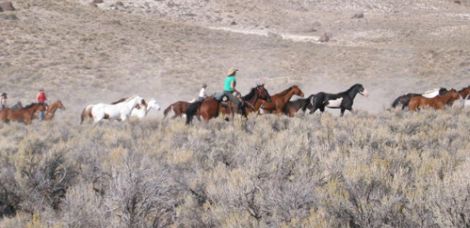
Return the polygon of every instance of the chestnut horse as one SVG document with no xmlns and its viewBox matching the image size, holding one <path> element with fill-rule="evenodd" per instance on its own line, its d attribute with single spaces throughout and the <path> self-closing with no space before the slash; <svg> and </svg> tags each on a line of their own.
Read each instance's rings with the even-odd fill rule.
<svg viewBox="0 0 470 228">
<path fill-rule="evenodd" d="M 226 114 L 226 115 L 230 114 L 234 115 L 235 111 L 234 106 L 231 102 L 226 102 L 229 104 L 221 104 L 221 100 L 218 100 L 213 97 L 208 97 L 202 101 L 198 101 L 190 104 L 187 110 L 186 115 L 186 124 L 191 124 L 192 118 L 196 115 L 202 117 L 206 122 L 212 118 L 216 118 L 220 113 Z M 248 94 L 242 97 L 242 110 L 239 110 L 244 117 L 247 117 L 248 112 L 253 111 L 257 111 L 255 106 L 260 107 L 256 104 L 261 100 L 265 102 L 271 101 L 271 97 L 268 92 L 265 88 L 263 83 L 263 85 L 258 85 L 250 90 Z"/>
<path fill-rule="evenodd" d="M 470 86 L 469 86 L 467 87 L 466 87 L 458 91 L 458 92 L 463 99 L 470 99 Z"/>
<path fill-rule="evenodd" d="M 455 89 L 451 89 L 442 95 L 437 96 L 433 98 L 426 98 L 422 96 L 415 96 L 411 98 L 409 102 L 408 107 L 410 111 L 415 111 L 418 109 L 425 107 L 431 107 L 435 109 L 442 109 L 447 105 L 452 105 L 454 101 L 460 99 L 460 95 Z"/>
<path fill-rule="evenodd" d="M 414 93 L 410 93 L 403 95 L 400 96 L 395 99 L 392 104 L 392 108 L 395 108 L 400 105 L 402 106 L 402 110 L 409 106 L 408 105 L 411 98 L 415 96 L 422 96 L 428 98 L 433 98 L 439 95 L 442 95 L 449 90 L 445 89 L 447 88 L 437 88 L 435 89 L 429 90 L 425 92 L 422 94 Z"/>
<path fill-rule="evenodd" d="M 58 109 L 63 110 L 65 110 L 65 108 L 61 100 L 58 100 L 52 103 L 53 104 L 48 105 L 45 116 L 45 120 L 52 120 L 54 117 L 55 113 Z M 36 115 L 32 118 L 38 118 L 38 115 Z"/>
<path fill-rule="evenodd" d="M 174 114 L 172 118 L 173 119 L 177 117 L 181 117 L 184 113 L 185 114 L 187 109 L 191 103 L 184 101 L 178 101 L 168 106 L 164 111 L 164 118 L 167 116 L 170 111 L 173 111 Z"/>
<path fill-rule="evenodd" d="M 277 94 L 276 94 L 271 97 L 272 101 L 264 103 L 261 107 L 262 111 L 270 113 L 275 113 L 279 114 L 283 113 L 285 105 L 287 104 L 292 96 L 295 95 L 302 97 L 304 97 L 304 94 L 300 88 L 296 85 L 294 85 L 283 91 Z"/>
<path fill-rule="evenodd" d="M 22 122 L 27 125 L 32 123 L 33 118 L 36 113 L 42 111 L 46 111 L 46 105 L 41 103 L 33 103 L 31 104 L 26 106 L 18 110 L 14 110 L 7 108 L 0 111 L 0 120 L 4 122 L 14 121 L 21 122 Z"/>
</svg>

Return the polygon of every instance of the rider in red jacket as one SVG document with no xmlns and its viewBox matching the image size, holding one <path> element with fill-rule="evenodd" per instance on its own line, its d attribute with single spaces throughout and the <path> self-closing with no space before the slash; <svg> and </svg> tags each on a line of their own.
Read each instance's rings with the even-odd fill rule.
<svg viewBox="0 0 470 228">
<path fill-rule="evenodd" d="M 47 99 L 44 89 L 40 89 L 39 92 L 36 97 L 38 103 L 44 104 L 46 103 Z M 42 110 L 39 114 L 39 116 L 40 120 L 44 120 L 45 116 L 45 112 L 43 111 Z"/>
</svg>

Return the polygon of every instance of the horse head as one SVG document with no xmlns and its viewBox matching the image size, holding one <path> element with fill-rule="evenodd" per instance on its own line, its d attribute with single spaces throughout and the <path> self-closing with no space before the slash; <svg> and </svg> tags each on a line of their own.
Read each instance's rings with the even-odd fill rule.
<svg viewBox="0 0 470 228">
<path fill-rule="evenodd" d="M 363 85 L 358 83 L 358 84 L 353 85 L 350 89 L 351 90 L 355 93 L 358 93 L 362 95 L 363 96 L 368 97 L 368 92 L 364 87 Z"/>
<path fill-rule="evenodd" d="M 298 95 L 296 96 L 304 97 L 304 94 L 302 90 L 296 85 L 292 86 L 291 88 L 293 92 L 293 94 Z"/>
<path fill-rule="evenodd" d="M 56 104 L 58 109 L 65 110 L 66 109 L 62 102 L 60 101 L 62 100 L 58 100 L 53 104 Z"/>
<path fill-rule="evenodd" d="M 272 101 L 271 98 L 271 97 L 269 93 L 265 87 L 264 88 L 264 84 L 260 84 L 256 86 L 256 93 L 260 99 L 270 102 Z"/>
</svg>

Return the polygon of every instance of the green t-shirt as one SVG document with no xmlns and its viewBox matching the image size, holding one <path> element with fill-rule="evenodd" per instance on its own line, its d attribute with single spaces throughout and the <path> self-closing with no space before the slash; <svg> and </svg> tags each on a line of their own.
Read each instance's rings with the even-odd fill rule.
<svg viewBox="0 0 470 228">
<path fill-rule="evenodd" d="M 235 76 L 231 75 L 233 76 L 227 76 L 224 83 L 224 91 L 232 92 L 234 91 L 232 87 L 231 86 L 232 82 L 236 83 L 236 79 Z"/>
</svg>

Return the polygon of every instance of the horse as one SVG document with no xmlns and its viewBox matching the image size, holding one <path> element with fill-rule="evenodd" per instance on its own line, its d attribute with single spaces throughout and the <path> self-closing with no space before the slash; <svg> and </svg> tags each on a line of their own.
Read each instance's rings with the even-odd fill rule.
<svg viewBox="0 0 470 228">
<path fill-rule="evenodd" d="M 304 97 L 304 93 L 302 91 L 297 85 L 294 85 L 279 93 L 272 96 L 271 98 L 272 102 L 267 102 L 261 106 L 262 112 L 282 114 L 284 110 L 284 106 L 289 102 L 290 98 L 294 95 L 301 96 L 299 97 Z"/>
<path fill-rule="evenodd" d="M 140 109 L 142 108 L 147 109 L 147 103 L 142 97 L 138 96 L 132 96 L 128 98 L 124 98 L 110 104 L 100 103 L 86 106 L 83 110 L 81 116 L 81 124 L 87 118 L 92 118 L 94 121 L 94 123 L 98 123 L 100 121 L 104 119 L 116 119 L 122 121 L 126 121 L 129 117 L 133 109 Z"/>
<path fill-rule="evenodd" d="M 4 122 L 14 121 L 21 122 L 22 122 L 27 125 L 32 123 L 33 116 L 38 112 L 45 111 L 47 106 L 45 104 L 41 103 L 33 103 L 17 110 L 14 110 L 7 108 L 0 111 L 0 120 Z"/>
<path fill-rule="evenodd" d="M 47 120 L 52 120 L 54 117 L 55 113 L 58 109 L 65 110 L 65 108 L 61 100 L 58 100 L 54 102 L 47 106 L 46 114 L 44 119 Z M 38 115 L 36 115 L 32 118 L 38 118 Z"/>
<path fill-rule="evenodd" d="M 153 109 L 157 111 L 160 110 L 160 106 L 155 99 L 151 98 L 147 103 L 147 107 L 145 108 L 140 108 L 138 109 L 134 108 L 131 113 L 131 117 L 136 117 L 134 118 L 142 119 Z"/>
<path fill-rule="evenodd" d="M 352 112 L 352 108 L 353 104 L 355 98 L 358 93 L 366 97 L 368 96 L 368 92 L 363 86 L 362 84 L 355 84 L 347 90 L 336 94 L 332 94 L 323 92 L 318 93 L 310 97 L 310 103 L 308 106 L 310 110 L 310 114 L 314 113 L 318 109 L 323 113 L 326 107 L 333 109 L 340 109 L 342 117 L 346 109 Z"/>
<path fill-rule="evenodd" d="M 177 117 L 181 117 L 184 113 L 185 114 L 187 109 L 191 103 L 184 101 L 178 101 L 168 106 L 164 111 L 164 118 L 166 118 L 166 117 L 170 111 L 173 111 L 174 114 L 172 118 L 173 119 Z"/>
<path fill-rule="evenodd" d="M 446 88 L 437 88 L 435 89 L 429 90 L 425 92 L 422 94 L 414 93 L 410 93 L 403 95 L 400 96 L 394 100 L 392 104 L 392 108 L 396 108 L 398 105 L 402 105 L 402 110 L 409 106 L 408 105 L 411 98 L 417 96 L 422 96 L 428 98 L 433 98 L 439 95 L 441 95 L 448 91 Z"/>
<path fill-rule="evenodd" d="M 470 99 L 470 86 L 469 86 L 467 87 L 466 87 L 458 91 L 458 92 L 463 99 Z"/>
<path fill-rule="evenodd" d="M 441 95 L 437 96 L 433 98 L 427 98 L 423 96 L 416 96 L 411 98 L 409 102 L 408 107 L 410 111 L 415 111 L 418 109 L 425 107 L 431 107 L 435 109 L 442 109 L 447 105 L 452 105 L 454 101 L 460 99 L 461 97 L 459 93 L 454 89 L 452 89 Z"/>
<path fill-rule="evenodd" d="M 186 124 L 190 124 L 194 116 L 200 116 L 207 122 L 212 118 L 216 118 L 221 112 L 225 114 L 232 114 L 232 115 L 236 112 L 232 103 L 233 102 L 227 102 L 227 104 L 221 104 L 222 98 L 217 100 L 214 96 L 206 98 L 202 101 L 197 101 L 190 104 L 187 110 L 186 115 Z M 256 104 L 261 100 L 267 102 L 271 102 L 271 97 L 265 88 L 263 83 L 251 89 L 249 93 L 242 97 L 242 102 L 241 113 L 245 118 L 249 112 L 259 111 L 257 109 L 261 106 Z"/>
<path fill-rule="evenodd" d="M 252 88 L 248 94 L 242 97 L 243 104 L 246 106 L 244 106 L 245 114 L 247 115 L 251 113 L 258 112 L 262 106 L 264 104 L 268 102 L 272 102 L 272 99 L 268 91 L 265 89 L 264 84 L 260 84 L 253 88 Z M 220 113 L 227 115 L 231 114 L 233 118 L 234 111 L 237 107 L 231 102 L 230 102 L 225 105 L 221 105 L 219 114 Z"/>
<path fill-rule="evenodd" d="M 314 95 L 312 95 L 307 98 L 301 98 L 294 101 L 289 101 L 286 105 L 284 109 L 284 114 L 285 114 L 290 117 L 292 117 L 301 109 L 304 113 L 309 106 L 310 102 L 310 101 Z"/>
</svg>

